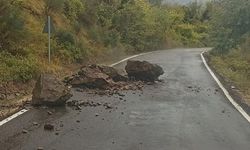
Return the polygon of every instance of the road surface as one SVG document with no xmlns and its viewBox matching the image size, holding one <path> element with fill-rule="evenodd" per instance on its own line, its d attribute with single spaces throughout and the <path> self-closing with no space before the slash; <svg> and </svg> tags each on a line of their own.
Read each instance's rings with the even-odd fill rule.
<svg viewBox="0 0 250 150">
<path fill-rule="evenodd" d="M 124 100 L 119 100 L 118 96 L 109 97 L 105 96 L 95 96 L 75 91 L 73 99 L 83 99 L 104 102 L 111 102 L 116 109 L 106 110 L 101 107 L 92 108 L 86 107 L 80 112 L 67 107 L 63 108 L 49 109 L 54 112 L 53 115 L 47 115 L 47 109 L 42 108 L 38 109 L 34 109 L 0 127 L 0 150 L 34 150 L 38 147 L 42 147 L 46 150 L 250 150 L 250 125 L 232 105 L 228 101 L 219 89 L 217 85 L 204 66 L 199 55 L 205 49 L 177 49 L 172 50 L 159 51 L 133 59 L 140 60 L 146 60 L 160 65 L 164 68 L 165 73 L 161 78 L 165 82 L 145 86 L 143 92 L 125 92 Z M 43 126 L 46 121 L 56 125 L 56 131 L 52 132 L 44 131 Z M 115 67 L 123 68 L 125 64 L 123 63 Z M 38 122 L 40 126 L 34 126 L 32 122 Z M 27 134 L 22 133 L 23 129 L 28 130 Z"/>
</svg>

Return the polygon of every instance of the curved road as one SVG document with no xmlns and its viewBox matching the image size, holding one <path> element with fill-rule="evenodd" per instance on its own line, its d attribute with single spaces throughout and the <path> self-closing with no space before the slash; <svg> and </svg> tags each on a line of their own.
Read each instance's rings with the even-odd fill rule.
<svg viewBox="0 0 250 150">
<path fill-rule="evenodd" d="M 67 108 L 60 108 L 49 110 L 55 113 L 51 115 L 47 115 L 47 109 L 33 109 L 23 115 L 0 127 L 0 150 L 35 150 L 39 147 L 43 147 L 46 150 L 239 150 L 250 150 L 250 125 L 228 101 L 219 89 L 217 85 L 204 66 L 199 55 L 205 49 L 176 49 L 171 50 L 159 51 L 133 59 L 140 60 L 146 60 L 160 65 L 165 69 L 165 74 L 161 77 L 165 82 L 145 86 L 143 92 L 126 92 L 123 100 L 119 100 L 119 96 L 106 97 L 108 96 L 95 96 L 75 91 L 73 99 L 81 99 L 98 101 L 103 102 L 111 102 L 116 109 L 106 110 L 101 107 L 92 108 L 86 107 L 81 112 Z M 56 131 L 52 132 L 44 131 L 43 126 L 45 122 L 55 123 Z M 115 67 L 123 68 L 125 64 L 123 63 Z M 38 122 L 40 126 L 34 126 L 32 122 Z M 27 130 L 27 134 L 22 133 L 23 128 Z"/>
</svg>

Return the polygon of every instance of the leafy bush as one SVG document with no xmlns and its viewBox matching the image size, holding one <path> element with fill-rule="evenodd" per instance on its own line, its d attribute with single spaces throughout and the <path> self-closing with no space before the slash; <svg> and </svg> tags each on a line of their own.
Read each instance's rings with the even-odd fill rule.
<svg viewBox="0 0 250 150">
<path fill-rule="evenodd" d="M 84 11 L 84 5 L 83 1 L 79 0 L 65 0 L 64 5 L 64 13 L 67 17 L 68 18 L 72 21 L 76 21 L 80 14 L 81 15 Z"/>
<path fill-rule="evenodd" d="M 56 38 L 57 42 L 61 45 L 69 45 L 67 44 L 73 45 L 75 44 L 75 40 L 74 35 L 70 32 L 66 30 L 61 30 L 57 32 L 55 36 L 56 36 Z"/>
<path fill-rule="evenodd" d="M 1 0 L 0 3 L 0 48 L 9 49 L 10 47 L 11 49 L 13 44 L 16 45 L 20 44 L 20 39 L 24 38 L 25 37 L 21 35 L 23 34 L 24 22 L 23 18 L 19 15 L 20 13 L 20 11 L 19 6 L 17 2 L 13 2 L 13 4 L 9 3 L 11 2 L 7 0 Z"/>
<path fill-rule="evenodd" d="M 31 57 L 27 58 L 20 57 L 14 56 L 8 53 L 2 53 L 4 52 L 0 53 L 0 62 L 1 60 L 0 69 L 0 82 L 7 81 L 26 81 L 32 79 L 36 76 L 39 71 L 39 67 L 35 59 Z"/>
<path fill-rule="evenodd" d="M 241 49 L 233 49 L 235 50 L 231 50 L 228 54 L 224 54 L 223 56 L 219 56 L 217 55 L 211 56 L 211 63 L 220 74 L 228 79 L 233 82 L 244 90 L 250 90 L 250 62 L 249 62 L 245 59 L 244 58 L 244 54 Z"/>
</svg>

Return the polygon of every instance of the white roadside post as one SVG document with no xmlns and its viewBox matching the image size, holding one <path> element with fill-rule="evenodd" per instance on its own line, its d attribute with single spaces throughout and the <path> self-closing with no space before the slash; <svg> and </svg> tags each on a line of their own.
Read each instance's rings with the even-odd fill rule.
<svg viewBox="0 0 250 150">
<path fill-rule="evenodd" d="M 47 21 L 46 19 L 45 25 L 43 29 L 43 33 L 47 33 L 48 35 L 48 61 L 50 65 L 51 62 L 51 34 L 55 32 L 55 28 L 54 27 L 53 22 L 50 16 L 47 16 Z"/>
</svg>

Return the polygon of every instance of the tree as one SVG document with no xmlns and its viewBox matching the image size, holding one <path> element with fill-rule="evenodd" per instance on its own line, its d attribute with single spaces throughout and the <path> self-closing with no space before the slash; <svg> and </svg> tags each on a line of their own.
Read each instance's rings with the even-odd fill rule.
<svg viewBox="0 0 250 150">
<path fill-rule="evenodd" d="M 210 33 L 211 37 L 216 45 L 216 48 L 217 52 L 222 53 L 220 54 L 226 53 L 231 49 L 240 45 L 242 41 L 246 41 L 244 40 L 249 37 L 250 29 L 250 1 L 246 0 L 221 0 L 213 3 L 213 12 L 211 24 L 212 24 L 212 32 Z"/>
<path fill-rule="evenodd" d="M 201 10 L 202 5 L 197 2 L 193 2 L 191 3 L 187 6 L 185 6 L 183 7 L 185 11 L 185 19 L 184 17 L 185 22 L 190 23 L 199 22 L 201 19 L 202 11 L 201 13 L 202 8 Z"/>
</svg>

